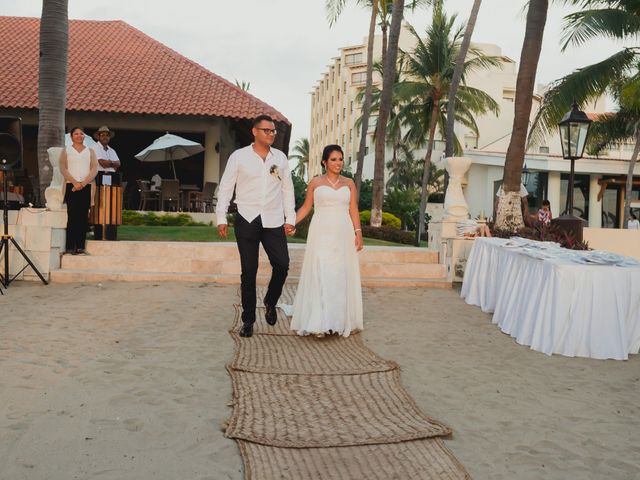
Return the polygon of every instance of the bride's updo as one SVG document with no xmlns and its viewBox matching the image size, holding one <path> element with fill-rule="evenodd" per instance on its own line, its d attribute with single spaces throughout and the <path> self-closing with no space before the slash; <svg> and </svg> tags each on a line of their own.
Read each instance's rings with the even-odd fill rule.
<svg viewBox="0 0 640 480">
<path fill-rule="evenodd" d="M 343 156 L 344 158 L 344 153 L 340 145 L 335 144 L 331 144 L 326 146 L 325 146 L 322 153 L 321 162 L 321 166 L 326 169 L 326 161 L 328 161 L 329 157 L 332 152 L 336 151 L 340 152 Z"/>
</svg>

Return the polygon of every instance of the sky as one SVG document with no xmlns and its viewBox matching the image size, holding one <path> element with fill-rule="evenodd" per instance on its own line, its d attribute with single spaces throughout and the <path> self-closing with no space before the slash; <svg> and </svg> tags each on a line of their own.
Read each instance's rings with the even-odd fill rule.
<svg viewBox="0 0 640 480">
<path fill-rule="evenodd" d="M 308 137 L 310 126 L 310 93 L 328 65 L 344 46 L 361 44 L 368 31 L 369 14 L 353 0 L 331 28 L 326 18 L 324 0 L 167 0 L 142 1 L 124 0 L 69 0 L 69 19 L 123 20 L 141 31 L 232 82 L 236 80 L 250 82 L 250 93 L 276 108 L 292 122 L 292 142 L 302 137 Z M 537 79 L 537 83 L 548 83 L 578 68 L 602 60 L 622 46 L 611 41 L 592 41 L 586 47 L 572 48 L 561 54 L 559 47 L 562 27 L 562 17 L 573 10 L 553 4 L 549 11 Z M 497 44 L 505 55 L 517 61 L 520 56 L 525 25 L 524 0 L 483 0 L 472 41 Z M 42 0 L 0 0 L 0 15 L 41 17 Z M 458 13 L 460 21 L 467 19 L 473 0 L 450 0 L 444 5 L 448 13 Z M 429 9 L 421 9 L 404 17 L 420 32 L 425 30 L 431 15 Z"/>
</svg>

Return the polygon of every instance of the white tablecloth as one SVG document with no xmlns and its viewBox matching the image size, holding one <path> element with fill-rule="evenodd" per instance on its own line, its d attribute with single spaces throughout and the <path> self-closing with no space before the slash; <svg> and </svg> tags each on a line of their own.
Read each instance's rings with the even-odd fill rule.
<svg viewBox="0 0 640 480">
<path fill-rule="evenodd" d="M 505 239 L 493 238 L 477 238 L 467 262 L 461 294 L 467 303 L 479 306 L 485 312 L 493 312 L 493 322 L 518 342 L 540 352 L 603 359 L 627 359 L 629 354 L 640 352 L 640 266 L 587 265 L 574 263 L 562 257 L 541 259 L 528 256 L 519 248 L 508 248 L 514 243 Z"/>
</svg>

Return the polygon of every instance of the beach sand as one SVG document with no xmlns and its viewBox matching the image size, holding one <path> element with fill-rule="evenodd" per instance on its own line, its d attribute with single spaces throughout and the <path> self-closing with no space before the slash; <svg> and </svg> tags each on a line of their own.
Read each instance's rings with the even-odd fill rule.
<svg viewBox="0 0 640 480">
<path fill-rule="evenodd" d="M 230 416 L 231 381 L 225 369 L 233 354 L 233 342 L 227 331 L 233 320 L 237 286 L 120 283 L 43 285 L 17 281 L 0 298 L 0 476 L 1 480 L 136 479 L 244 479 L 241 457 L 235 442 L 223 437 L 224 423 Z M 365 289 L 365 341 L 377 354 L 400 363 L 403 384 L 425 413 L 451 427 L 455 433 L 445 442 L 474 479 L 587 479 L 640 480 L 640 357 L 634 354 L 628 361 L 606 361 L 548 356 L 518 345 L 491 323 L 491 316 L 463 303 L 457 290 Z"/>
</svg>

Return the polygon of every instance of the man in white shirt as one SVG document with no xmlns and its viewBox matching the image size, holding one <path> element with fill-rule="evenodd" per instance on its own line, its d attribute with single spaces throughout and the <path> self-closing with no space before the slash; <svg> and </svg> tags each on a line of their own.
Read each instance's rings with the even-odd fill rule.
<svg viewBox="0 0 640 480">
<path fill-rule="evenodd" d="M 116 173 L 120 166 L 119 158 L 115 150 L 109 146 L 110 140 L 115 136 L 115 132 L 111 131 L 106 125 L 101 127 L 93 134 L 93 138 L 98 142 L 94 149 L 98 162 L 98 173 L 96 179 L 96 185 L 121 185 L 120 175 Z M 105 226 L 98 224 L 94 226 L 94 238 L 98 240 L 117 240 L 117 225 L 106 224 Z M 105 176 L 110 178 L 105 181 Z"/>
<path fill-rule="evenodd" d="M 235 189 L 238 212 L 235 218 L 235 234 L 241 260 L 241 277 L 242 317 L 243 325 L 239 332 L 242 337 L 251 337 L 256 315 L 256 277 L 258 268 L 259 246 L 261 242 L 272 266 L 272 276 L 263 302 L 266 308 L 265 319 L 271 326 L 277 322 L 276 306 L 290 267 L 286 236 L 295 232 L 295 206 L 294 189 L 286 155 L 272 146 L 277 132 L 272 118 L 263 114 L 254 120 L 252 131 L 255 143 L 235 151 L 229 158 L 219 186 L 216 211 L 219 236 L 227 238 L 227 212 Z"/>
</svg>

